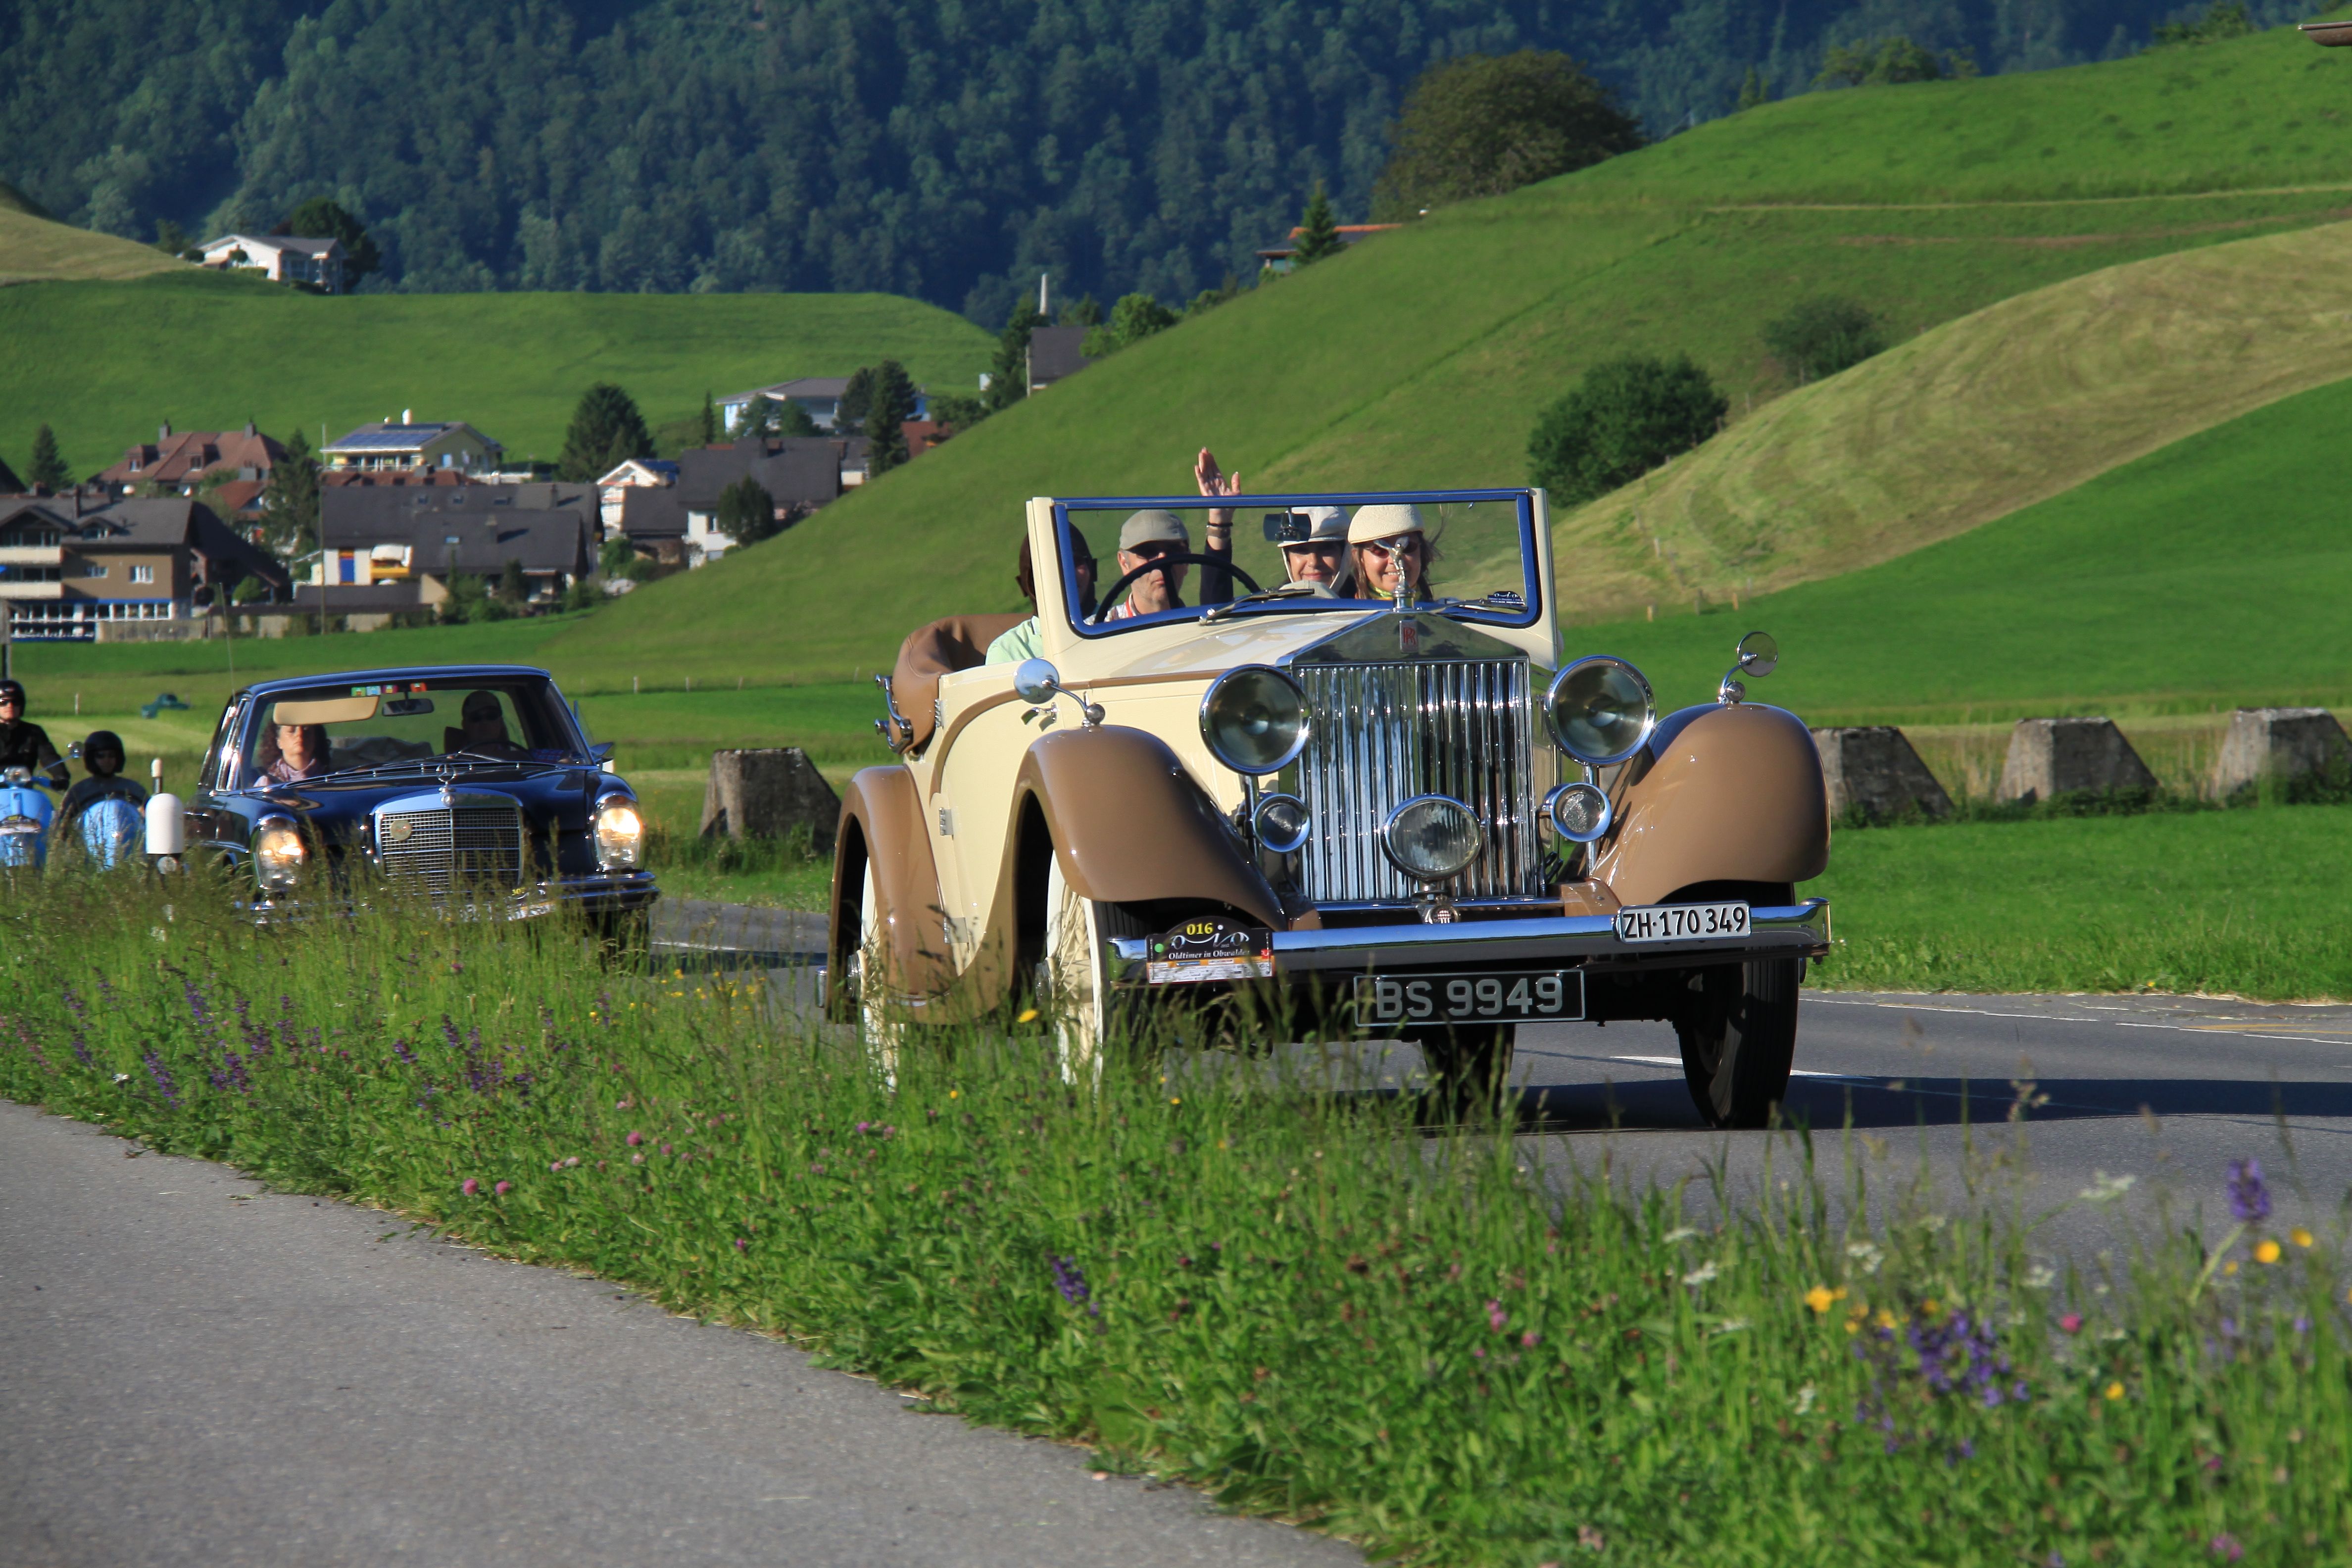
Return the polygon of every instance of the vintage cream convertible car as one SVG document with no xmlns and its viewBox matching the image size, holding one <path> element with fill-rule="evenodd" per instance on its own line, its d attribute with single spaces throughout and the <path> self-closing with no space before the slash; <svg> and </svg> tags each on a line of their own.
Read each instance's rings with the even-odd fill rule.
<svg viewBox="0 0 2352 1568">
<path fill-rule="evenodd" d="M 884 687 L 883 731 L 898 761 L 857 773 L 844 800 L 833 892 L 832 1005 L 888 1059 L 925 1025 L 966 1023 L 1034 1005 L 1054 1022 L 1066 1073 L 1091 1070 L 1103 1043 L 1153 1016 L 1274 1019 L 1305 1031 L 1413 1038 L 1438 1077 L 1468 1086 L 1502 1082 L 1519 1024 L 1663 1018 L 1675 1026 L 1693 1099 L 1710 1123 L 1755 1126 L 1768 1120 L 1790 1077 L 1804 963 L 1829 950 L 1827 904 L 1794 892 L 1826 866 L 1830 829 L 1820 756 L 1801 721 L 1747 698 L 1740 676 L 1769 674 L 1778 655 L 1762 633 L 1743 639 L 1715 700 L 1658 716 L 1647 679 L 1622 658 L 1567 653 L 1555 613 L 1547 500 L 1539 489 L 1434 492 L 1232 497 L 1232 554 L 1208 555 L 1201 498 L 1036 499 L 1026 518 L 1040 608 L 1033 660 L 985 663 L 987 647 L 1024 616 L 950 616 L 913 632 Z M 1338 597 L 1325 583 L 1287 581 L 1310 533 L 1366 574 L 1389 554 L 1342 544 L 1402 520 L 1393 558 L 1423 562 L 1383 598 Z M 1135 513 L 1190 515 L 1178 549 L 1162 521 L 1160 561 L 1128 571 L 1119 531 Z M 1129 613 L 1136 583 L 1173 568 L 1210 600 Z"/>
</svg>

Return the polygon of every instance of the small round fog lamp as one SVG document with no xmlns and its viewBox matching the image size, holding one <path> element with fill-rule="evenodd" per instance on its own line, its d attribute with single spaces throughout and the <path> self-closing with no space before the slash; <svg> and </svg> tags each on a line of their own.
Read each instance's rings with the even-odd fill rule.
<svg viewBox="0 0 2352 1568">
<path fill-rule="evenodd" d="M 1612 812 L 1607 794 L 1590 782 L 1580 781 L 1565 784 L 1553 790 L 1546 801 L 1546 813 L 1561 837 L 1576 844 L 1590 844 L 1605 835 L 1611 826 Z"/>
<path fill-rule="evenodd" d="M 1266 850 L 1282 856 L 1296 853 L 1305 843 L 1310 832 L 1310 816 L 1304 803 L 1293 795 L 1273 793 L 1259 799 L 1255 822 L 1258 841 Z"/>
<path fill-rule="evenodd" d="M 1381 831 L 1381 846 L 1388 859 L 1406 875 L 1423 883 L 1442 882 L 1461 873 L 1479 856 L 1484 837 L 1475 814 L 1463 803 L 1443 795 L 1423 795 L 1403 802 L 1389 816 Z"/>
<path fill-rule="evenodd" d="M 258 825 L 251 844 L 259 884 L 269 892 L 289 890 L 296 883 L 308 853 L 298 826 L 288 819 L 267 819 Z"/>
<path fill-rule="evenodd" d="M 1234 772 L 1254 777 L 1277 773 L 1297 757 L 1307 744 L 1309 730 L 1308 704 L 1302 689 L 1289 675 L 1270 666 L 1241 666 L 1222 675 L 1208 688 L 1200 710 L 1201 731 L 1213 756 Z"/>
<path fill-rule="evenodd" d="M 1547 715 L 1557 744 L 1572 757 L 1591 766 L 1608 766 L 1628 760 L 1646 742 L 1654 724 L 1654 702 L 1649 683 L 1633 665 L 1612 656 L 1592 656 L 1570 663 L 1554 678 L 1547 696 Z"/>
</svg>

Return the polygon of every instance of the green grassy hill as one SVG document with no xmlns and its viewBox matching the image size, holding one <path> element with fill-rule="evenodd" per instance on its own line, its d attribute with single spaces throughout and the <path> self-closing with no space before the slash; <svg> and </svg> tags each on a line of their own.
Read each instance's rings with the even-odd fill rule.
<svg viewBox="0 0 2352 1568">
<path fill-rule="evenodd" d="M 315 439 L 411 408 L 420 419 L 463 418 L 504 443 L 511 458 L 555 457 L 580 392 L 598 379 L 624 384 L 656 425 L 699 411 L 703 396 L 803 374 L 843 374 L 886 355 L 899 358 L 917 380 L 940 391 L 971 389 L 993 341 L 959 316 L 893 295 L 689 295 L 512 294 L 313 296 L 266 282 L 182 268 L 173 275 L 121 283 L 35 283 L 0 290 L 0 340 L 10 346 L 11 374 L 0 379 L 0 450 L 20 463 L 40 422 L 51 424 L 77 471 L 97 471 L 167 419 L 178 429 L 236 428 L 250 418 L 281 438 L 299 426 Z"/>
<path fill-rule="evenodd" d="M 2335 224 L 2152 258 L 2022 294 L 1930 331 L 1843 374 L 1779 398 L 1687 457 L 1559 521 L 1554 531 L 1563 605 L 1579 620 L 1607 618 L 1652 605 L 1667 613 L 1852 571 L 1974 528 L 2249 409 L 2352 374 L 2352 314 L 2315 309 L 2315 279 L 2327 277 L 2352 239 L 2352 224 Z"/>
<path fill-rule="evenodd" d="M 54 279 L 124 280 L 163 272 L 189 270 L 186 266 L 145 245 L 56 222 L 14 187 L 0 181 L 0 285 Z"/>
<path fill-rule="evenodd" d="M 1599 357 L 1631 350 L 1691 353 L 1731 390 L 1737 419 L 1786 389 L 1758 341 L 1760 323 L 1802 296 L 1829 290 L 1862 300 L 1905 338 L 2024 293 L 2113 266 L 2323 224 L 2352 208 L 2352 60 L 2284 32 L 2068 71 L 1816 95 L 1759 109 L 1589 172 L 1437 215 L 1140 344 L 981 427 L 770 543 L 637 594 L 548 646 L 587 668 L 772 680 L 834 679 L 885 661 L 906 628 L 932 615 L 1014 607 L 1010 571 L 1024 498 L 1036 493 L 1118 493 L 1184 488 L 1192 449 L 1205 442 L 1255 488 L 1523 482 L 1533 414 Z M 2076 458 L 2076 476 L 2147 450 L 2148 434 L 2126 431 L 2120 446 Z M 1785 544 L 1801 550 L 1807 520 L 1779 519 Z M 1878 549 L 1879 556 L 1938 536 L 1940 523 Z M 1973 388 L 1949 388 L 1959 418 Z"/>
<path fill-rule="evenodd" d="M 1743 604 L 1740 611 L 1622 621 L 1578 629 L 1575 648 L 1622 653 L 1650 673 L 1667 706 L 1706 700 L 1728 665 L 1732 644 L 1749 626 L 1769 627 L 1785 648 L 1782 668 L 1754 692 L 1821 722 L 2002 721 L 2029 715 L 2201 713 L 2245 705 L 2352 703 L 2352 531 L 2345 525 L 2341 446 L 2352 423 L 2352 379 L 2273 403 L 2105 473 L 2065 493 L 1894 561 Z"/>
</svg>

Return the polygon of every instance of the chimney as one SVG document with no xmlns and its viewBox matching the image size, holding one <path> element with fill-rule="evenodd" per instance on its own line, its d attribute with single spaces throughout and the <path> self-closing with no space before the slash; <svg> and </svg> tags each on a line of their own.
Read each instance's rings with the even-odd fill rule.
<svg viewBox="0 0 2352 1568">
<path fill-rule="evenodd" d="M 254 438 L 257 433 L 255 422 L 249 418 L 244 427 L 243 435 L 249 439 Z"/>
<path fill-rule="evenodd" d="M 413 410 L 404 408 L 402 415 L 402 425 L 406 426 L 414 425 Z"/>
<path fill-rule="evenodd" d="M 168 441 L 173 432 L 167 419 L 159 426 L 159 445 Z"/>
</svg>

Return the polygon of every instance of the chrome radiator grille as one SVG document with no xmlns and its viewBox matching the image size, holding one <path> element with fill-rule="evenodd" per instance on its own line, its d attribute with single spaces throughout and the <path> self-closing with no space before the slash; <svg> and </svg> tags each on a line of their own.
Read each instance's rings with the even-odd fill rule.
<svg viewBox="0 0 2352 1568">
<path fill-rule="evenodd" d="M 1420 890 L 1381 854 L 1378 831 L 1394 806 L 1419 795 L 1442 794 L 1467 804 L 1488 830 L 1485 851 L 1448 889 L 1457 900 L 1515 897 L 1537 892 L 1542 861 L 1530 771 L 1528 665 L 1519 660 L 1433 660 L 1381 665 L 1304 665 L 1293 668 L 1311 703 L 1311 740 L 1297 766 L 1297 787 L 1314 825 L 1301 857 L 1301 891 L 1318 903 L 1409 900 Z"/>
<path fill-rule="evenodd" d="M 456 808 L 388 813 L 378 821 L 377 837 L 379 866 L 388 879 L 438 894 L 457 884 L 515 886 L 520 882 L 524 861 L 524 834 L 520 812 L 507 806 L 460 806 Z"/>
</svg>

